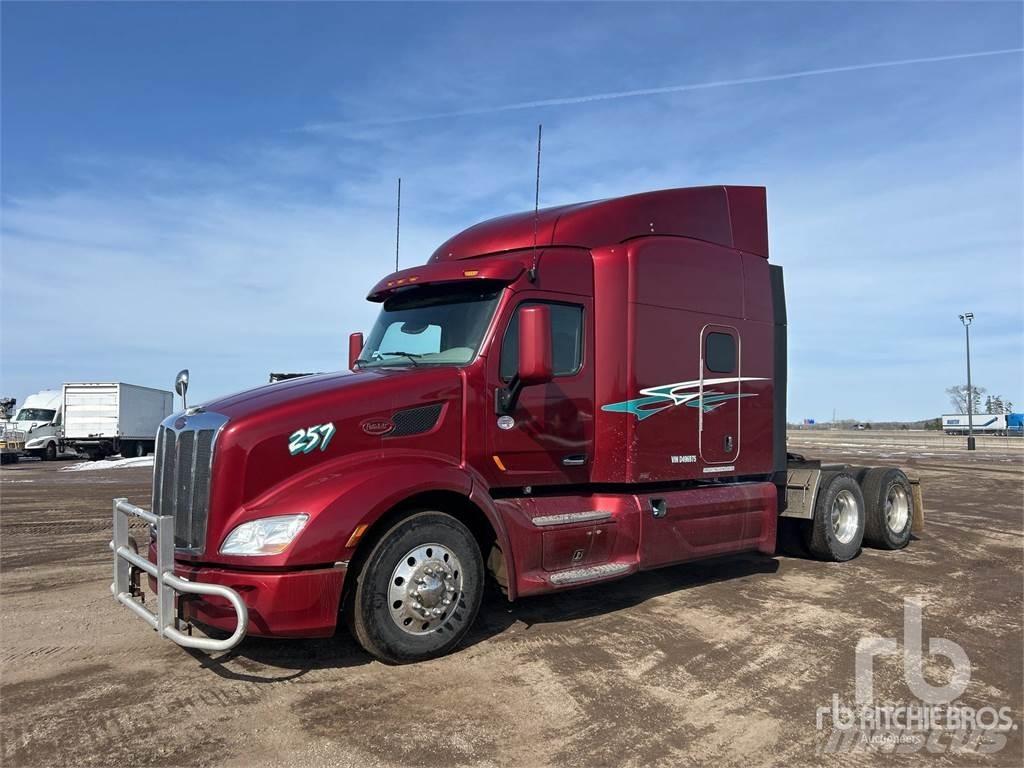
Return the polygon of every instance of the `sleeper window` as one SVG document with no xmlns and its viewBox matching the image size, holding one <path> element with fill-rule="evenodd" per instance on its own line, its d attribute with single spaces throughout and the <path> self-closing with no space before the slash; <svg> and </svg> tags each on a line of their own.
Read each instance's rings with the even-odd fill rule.
<svg viewBox="0 0 1024 768">
<path fill-rule="evenodd" d="M 709 333 L 706 338 L 705 345 L 705 365 L 709 371 L 717 373 L 730 373 L 734 371 L 736 366 L 736 344 L 733 335 L 722 333 Z"/>
</svg>

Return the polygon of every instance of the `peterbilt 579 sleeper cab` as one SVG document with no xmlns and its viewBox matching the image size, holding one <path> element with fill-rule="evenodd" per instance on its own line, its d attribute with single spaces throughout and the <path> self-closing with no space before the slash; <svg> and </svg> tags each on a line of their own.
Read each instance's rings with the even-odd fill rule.
<svg viewBox="0 0 1024 768">
<path fill-rule="evenodd" d="M 781 267 L 769 265 L 765 191 L 755 187 L 718 186 L 667 190 L 507 216 L 475 225 L 442 244 L 425 265 L 389 274 L 368 293 L 382 308 L 368 339 L 352 334 L 348 372 L 285 381 L 216 400 L 166 418 L 158 433 L 151 513 L 120 499 L 114 502 L 115 597 L 170 639 L 183 645 L 226 650 L 248 634 L 296 637 L 331 636 L 341 615 L 365 649 L 382 660 L 404 663 L 443 654 L 459 644 L 477 614 L 486 577 L 492 576 L 511 599 L 618 579 L 641 570 L 740 551 L 774 553 L 779 516 L 793 518 L 813 555 L 838 562 L 858 555 L 863 539 L 886 549 L 904 548 L 922 517 L 919 488 L 897 469 L 824 466 L 786 454 L 786 319 Z M 127 535 L 129 514 L 151 521 L 154 536 L 147 558 L 134 552 Z M 157 593 L 155 613 L 140 603 L 142 572 Z M 192 623 L 231 634 L 225 640 L 191 635 Z"/>
</svg>

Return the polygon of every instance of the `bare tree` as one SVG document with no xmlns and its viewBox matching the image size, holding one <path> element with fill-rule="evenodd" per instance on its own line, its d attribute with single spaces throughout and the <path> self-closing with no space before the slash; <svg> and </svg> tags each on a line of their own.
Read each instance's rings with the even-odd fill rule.
<svg viewBox="0 0 1024 768">
<path fill-rule="evenodd" d="M 968 403 L 968 389 L 967 385 L 955 385 L 946 389 L 949 400 L 956 413 L 967 413 Z M 973 394 L 971 399 L 973 404 L 972 413 L 981 413 L 981 399 L 987 390 L 984 387 L 972 386 Z"/>
</svg>

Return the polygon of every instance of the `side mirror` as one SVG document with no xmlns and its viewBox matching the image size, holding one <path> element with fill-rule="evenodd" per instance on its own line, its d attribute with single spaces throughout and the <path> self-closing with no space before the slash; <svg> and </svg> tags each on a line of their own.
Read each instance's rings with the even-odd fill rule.
<svg viewBox="0 0 1024 768">
<path fill-rule="evenodd" d="M 353 333 L 349 336 L 348 357 L 348 366 L 349 370 L 353 371 L 357 370 L 356 362 L 358 359 L 364 345 L 364 337 L 361 332 Z"/>
<path fill-rule="evenodd" d="M 515 409 L 522 390 L 525 386 L 547 383 L 553 379 L 552 346 L 550 311 L 547 306 L 531 306 L 519 310 L 518 320 L 519 342 L 518 369 L 516 374 L 505 388 L 500 389 L 497 394 L 496 410 L 499 415 L 510 415 Z"/>
<path fill-rule="evenodd" d="M 187 392 L 189 381 L 189 369 L 182 369 L 177 375 L 175 381 L 175 390 L 180 397 L 182 398 L 183 408 L 187 408 L 186 394 Z"/>
<path fill-rule="evenodd" d="M 523 386 L 547 383 L 553 378 L 552 365 L 552 345 L 550 311 L 548 307 L 542 305 L 522 308 L 519 312 L 519 338 L 518 377 Z"/>
</svg>

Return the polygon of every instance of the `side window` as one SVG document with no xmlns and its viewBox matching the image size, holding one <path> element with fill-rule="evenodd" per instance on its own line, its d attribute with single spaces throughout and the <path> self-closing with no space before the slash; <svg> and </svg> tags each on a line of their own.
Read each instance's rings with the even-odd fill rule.
<svg viewBox="0 0 1024 768">
<path fill-rule="evenodd" d="M 576 374 L 582 365 L 583 345 L 583 307 L 576 305 L 542 302 L 525 302 L 518 306 L 515 313 L 508 326 L 502 343 L 500 365 L 500 375 L 503 380 L 510 380 L 516 372 L 519 352 L 518 317 L 521 308 L 542 303 L 549 308 L 552 328 L 552 356 L 553 372 L 555 376 L 564 376 Z"/>
<path fill-rule="evenodd" d="M 734 337 L 728 333 L 708 333 L 705 342 L 705 365 L 709 371 L 719 373 L 732 373 L 736 367 L 736 343 Z"/>
</svg>

